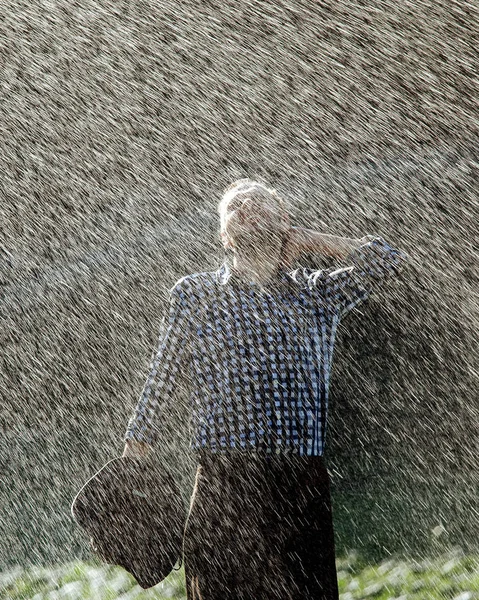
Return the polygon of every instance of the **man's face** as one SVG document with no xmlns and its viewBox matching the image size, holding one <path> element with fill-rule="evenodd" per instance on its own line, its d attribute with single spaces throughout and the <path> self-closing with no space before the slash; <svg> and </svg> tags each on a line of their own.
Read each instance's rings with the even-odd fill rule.
<svg viewBox="0 0 479 600">
<path fill-rule="evenodd" d="M 233 190 L 225 196 L 222 205 L 222 239 L 225 247 L 234 248 L 254 244 L 274 243 L 282 239 L 284 232 L 288 231 L 290 226 L 289 216 L 277 198 L 265 189 L 252 186 L 245 189 Z"/>
</svg>

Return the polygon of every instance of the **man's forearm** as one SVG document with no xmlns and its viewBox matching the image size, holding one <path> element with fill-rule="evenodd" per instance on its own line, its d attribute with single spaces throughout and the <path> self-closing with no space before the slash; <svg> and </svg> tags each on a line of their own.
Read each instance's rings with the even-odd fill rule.
<svg viewBox="0 0 479 600">
<path fill-rule="evenodd" d="M 359 239 L 347 238 L 319 232 L 310 229 L 297 227 L 292 227 L 292 231 L 294 242 L 297 247 L 298 254 L 305 253 L 317 253 L 341 259 L 346 258 L 351 251 L 357 248 L 368 241 L 364 238 Z"/>
</svg>

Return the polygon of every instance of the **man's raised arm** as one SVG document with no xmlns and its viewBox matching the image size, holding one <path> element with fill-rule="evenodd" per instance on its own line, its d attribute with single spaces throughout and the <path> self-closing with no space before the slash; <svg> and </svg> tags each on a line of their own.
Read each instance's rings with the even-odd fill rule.
<svg viewBox="0 0 479 600">
<path fill-rule="evenodd" d="M 345 267 L 315 270 L 309 273 L 309 285 L 318 289 L 323 297 L 336 306 L 341 314 L 344 315 L 367 298 L 374 288 L 376 283 L 400 272 L 409 256 L 404 252 L 391 246 L 381 236 L 367 235 L 359 239 L 344 238 L 317 232 L 308 229 L 293 227 L 290 232 L 284 255 L 284 264 L 289 265 L 303 253 L 316 253 L 341 259 L 346 263 Z"/>
<path fill-rule="evenodd" d="M 361 238 L 347 238 L 324 233 L 301 227 L 291 227 L 284 251 L 283 258 L 284 264 L 289 265 L 302 254 L 320 254 L 342 260 L 350 259 L 351 264 L 355 266 L 357 271 L 372 272 L 376 269 L 374 273 L 379 279 L 383 275 L 387 275 L 389 270 L 399 270 L 408 257 L 404 251 L 395 249 L 379 236 L 367 235 Z"/>
<path fill-rule="evenodd" d="M 314 230 L 300 227 L 291 227 L 289 233 L 288 239 L 285 246 L 283 258 L 286 265 L 288 266 L 294 262 L 301 254 L 321 254 L 338 259 L 342 259 L 347 257 L 351 251 L 360 246 L 367 241 L 368 236 L 358 239 L 342 237 L 315 231 Z"/>
</svg>

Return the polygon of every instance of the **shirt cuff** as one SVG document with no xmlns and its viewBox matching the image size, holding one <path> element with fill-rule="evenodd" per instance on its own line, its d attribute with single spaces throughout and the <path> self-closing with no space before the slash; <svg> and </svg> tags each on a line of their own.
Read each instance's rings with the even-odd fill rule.
<svg viewBox="0 0 479 600">
<path fill-rule="evenodd" d="M 352 251 L 349 255 L 348 259 L 351 264 L 364 274 L 376 278 L 382 278 L 394 273 L 399 272 L 409 258 L 406 252 L 393 247 L 380 236 L 372 235 L 366 235 L 367 241 Z"/>
</svg>

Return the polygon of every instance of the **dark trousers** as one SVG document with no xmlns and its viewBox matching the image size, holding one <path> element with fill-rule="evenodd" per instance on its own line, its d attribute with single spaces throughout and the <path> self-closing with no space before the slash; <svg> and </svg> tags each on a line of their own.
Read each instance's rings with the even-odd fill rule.
<svg viewBox="0 0 479 600">
<path fill-rule="evenodd" d="M 205 456 L 200 458 L 189 516 L 185 527 L 184 560 L 188 600 L 338 600 L 333 527 L 328 474 L 322 458 L 293 455 L 265 455 L 239 452 L 234 454 Z"/>
</svg>

